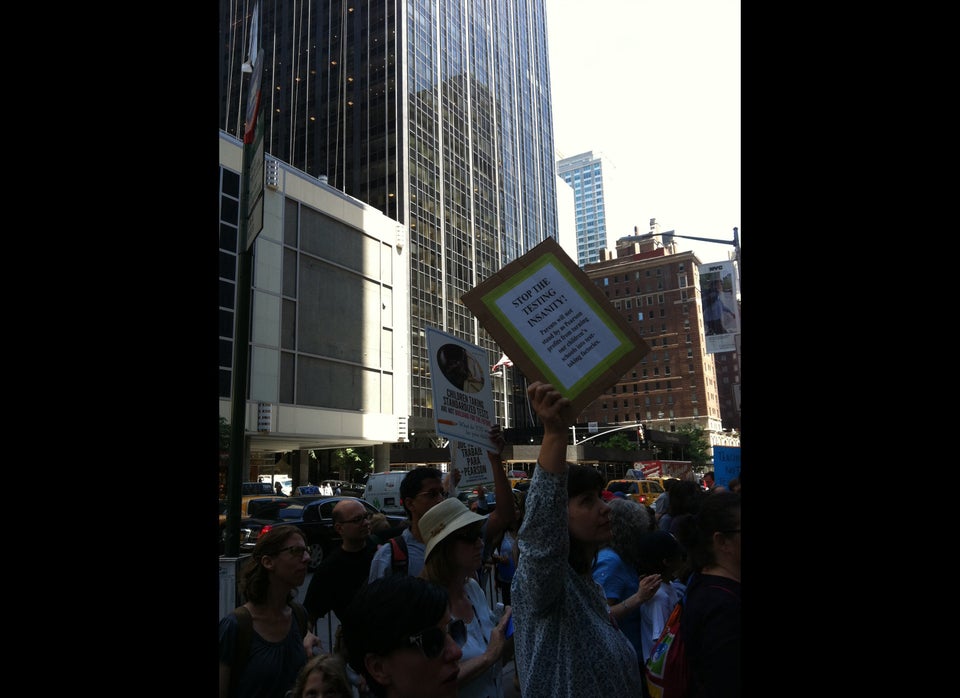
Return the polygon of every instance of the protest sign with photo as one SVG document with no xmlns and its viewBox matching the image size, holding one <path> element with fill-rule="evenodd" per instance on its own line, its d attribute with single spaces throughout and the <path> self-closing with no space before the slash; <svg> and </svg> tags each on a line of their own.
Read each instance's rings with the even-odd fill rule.
<svg viewBox="0 0 960 698">
<path fill-rule="evenodd" d="M 488 368 L 489 360 L 485 351 L 479 347 L 435 328 L 427 328 L 426 335 L 433 391 L 433 407 L 436 433 L 454 441 L 463 441 L 486 449 L 491 447 L 489 431 L 496 418 Z"/>
</svg>

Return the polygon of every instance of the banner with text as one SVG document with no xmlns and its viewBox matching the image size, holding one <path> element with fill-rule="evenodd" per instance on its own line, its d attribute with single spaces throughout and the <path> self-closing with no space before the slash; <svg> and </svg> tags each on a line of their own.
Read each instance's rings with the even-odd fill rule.
<svg viewBox="0 0 960 698">
<path fill-rule="evenodd" d="M 479 347 L 442 331 L 428 327 L 426 336 L 430 363 L 430 372 L 433 391 L 433 408 L 436 432 L 452 441 L 463 441 L 486 449 L 492 447 L 489 432 L 495 418 L 492 390 L 488 375 L 489 359 L 486 352 Z"/>
<path fill-rule="evenodd" d="M 569 420 L 573 421 L 590 402 L 609 388 L 649 352 L 649 347 L 587 275 L 569 257 L 553 238 L 547 239 L 464 295 L 462 299 L 504 351 L 529 379 L 549 382 L 571 401 Z"/>
</svg>

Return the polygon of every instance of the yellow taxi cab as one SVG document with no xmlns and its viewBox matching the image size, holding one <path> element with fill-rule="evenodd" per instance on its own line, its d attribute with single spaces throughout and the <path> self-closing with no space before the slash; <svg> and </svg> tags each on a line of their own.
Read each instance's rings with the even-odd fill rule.
<svg viewBox="0 0 960 698">
<path fill-rule="evenodd" d="M 647 506 L 653 506 L 654 503 L 664 491 L 663 487 L 657 482 L 652 480 L 618 479 L 614 479 L 607 482 L 605 489 L 612 493 L 623 492 L 627 498 L 638 502 Z"/>
</svg>

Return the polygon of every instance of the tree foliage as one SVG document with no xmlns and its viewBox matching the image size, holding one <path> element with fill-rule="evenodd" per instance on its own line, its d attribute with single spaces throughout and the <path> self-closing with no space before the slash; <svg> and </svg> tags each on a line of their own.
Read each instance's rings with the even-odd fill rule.
<svg viewBox="0 0 960 698">
<path fill-rule="evenodd" d="M 335 449 L 330 465 L 346 476 L 349 480 L 355 482 L 363 479 L 363 475 L 371 473 L 374 468 L 374 459 L 371 448 L 356 449 L 352 448 Z"/>
<path fill-rule="evenodd" d="M 625 433 L 617 432 L 599 444 L 600 447 L 630 451 L 635 451 L 637 448 L 637 444 L 633 441 L 631 441 Z"/>
<path fill-rule="evenodd" d="M 686 435 L 689 440 L 689 446 L 685 449 L 687 457 L 691 462 L 693 467 L 698 470 L 702 470 L 707 464 L 709 459 L 708 452 L 710 445 L 703 428 L 698 425 L 692 424 L 682 424 L 677 428 L 677 432 Z"/>
</svg>

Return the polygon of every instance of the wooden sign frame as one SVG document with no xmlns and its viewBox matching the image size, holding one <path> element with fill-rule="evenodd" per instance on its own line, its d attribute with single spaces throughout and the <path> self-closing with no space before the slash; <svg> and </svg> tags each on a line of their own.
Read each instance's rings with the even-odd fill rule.
<svg viewBox="0 0 960 698">
<path fill-rule="evenodd" d="M 529 379 L 549 382 L 572 402 L 570 408 L 563 416 L 572 424 L 587 405 L 614 384 L 651 349 L 605 296 L 553 238 L 547 239 L 462 296 L 462 300 L 501 348 Z"/>
</svg>

